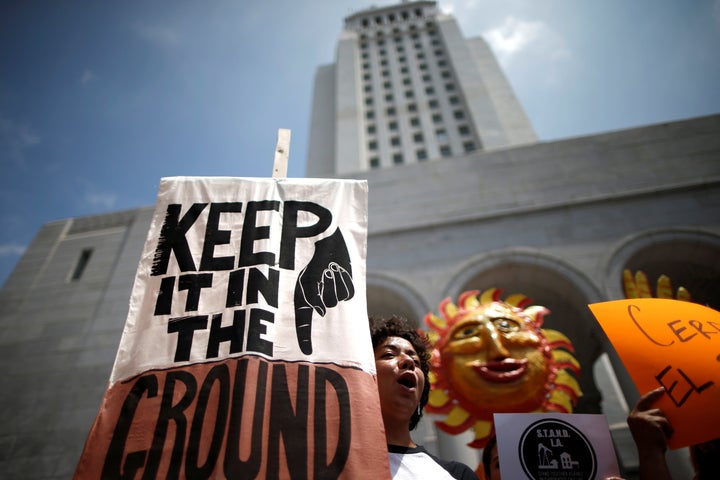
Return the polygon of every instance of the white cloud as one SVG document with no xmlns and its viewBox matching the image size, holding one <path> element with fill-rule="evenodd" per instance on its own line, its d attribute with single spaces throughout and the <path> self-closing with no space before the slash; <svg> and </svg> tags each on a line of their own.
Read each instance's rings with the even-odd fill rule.
<svg viewBox="0 0 720 480">
<path fill-rule="evenodd" d="M 161 25 L 149 25 L 141 23 L 135 23 L 132 28 L 135 33 L 141 38 L 155 45 L 163 47 L 171 47 L 176 45 L 179 43 L 180 37 L 176 31 L 169 27 Z"/>
<path fill-rule="evenodd" d="M 0 256 L 19 256 L 23 254 L 26 250 L 26 246 L 14 243 L 10 243 L 6 244 L 0 244 Z"/>
<path fill-rule="evenodd" d="M 85 69 L 82 73 L 80 80 L 81 85 L 85 85 L 94 81 L 98 79 L 96 75 L 93 71 L 89 69 Z"/>
<path fill-rule="evenodd" d="M 0 114 L 0 155 L 6 157 L 18 166 L 24 166 L 26 150 L 40 143 L 40 139 L 39 135 L 26 125 L 21 125 L 10 119 L 5 117 Z"/>
<path fill-rule="evenodd" d="M 484 37 L 488 41 L 501 62 L 502 63 L 508 63 L 512 57 L 525 50 L 539 38 L 547 28 L 542 22 L 536 21 L 527 21 L 510 16 L 506 18 L 503 24 L 489 30 L 484 33 Z"/>
<path fill-rule="evenodd" d="M 535 20 L 526 20 L 512 16 L 507 16 L 500 25 L 486 30 L 483 35 L 491 47 L 503 69 L 511 76 L 521 77 L 532 75 L 534 81 L 546 86 L 557 85 L 561 83 L 567 69 L 567 62 L 572 60 L 572 53 L 564 38 L 544 22 Z"/>
<path fill-rule="evenodd" d="M 103 210 L 110 210 L 114 208 L 117 203 L 117 195 L 109 192 L 96 192 L 86 192 L 84 198 L 84 204 L 92 210 L 102 209 Z"/>
</svg>

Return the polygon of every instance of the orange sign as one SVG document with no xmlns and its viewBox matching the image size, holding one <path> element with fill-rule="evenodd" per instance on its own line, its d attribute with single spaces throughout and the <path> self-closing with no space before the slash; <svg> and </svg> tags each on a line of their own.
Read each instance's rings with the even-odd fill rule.
<svg viewBox="0 0 720 480">
<path fill-rule="evenodd" d="M 657 403 L 674 427 L 674 434 L 668 441 L 670 448 L 675 449 L 720 437 L 720 329 L 720 312 L 698 304 L 670 299 L 636 298 L 588 305 L 615 348 L 641 395 L 662 385 L 668 392 Z"/>
</svg>

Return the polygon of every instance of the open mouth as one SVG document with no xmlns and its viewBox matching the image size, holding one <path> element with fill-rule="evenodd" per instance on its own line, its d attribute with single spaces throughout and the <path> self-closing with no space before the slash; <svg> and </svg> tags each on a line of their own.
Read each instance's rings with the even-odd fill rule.
<svg viewBox="0 0 720 480">
<path fill-rule="evenodd" d="M 407 372 L 400 375 L 397 381 L 400 384 L 409 389 L 415 388 L 417 385 L 417 378 L 413 373 Z"/>
<path fill-rule="evenodd" d="M 501 361 L 492 361 L 481 364 L 474 365 L 474 368 L 481 378 L 491 382 L 502 383 L 506 383 L 514 381 L 518 379 L 524 375 L 528 366 L 528 359 L 519 360 L 515 359 L 504 359 Z"/>
</svg>

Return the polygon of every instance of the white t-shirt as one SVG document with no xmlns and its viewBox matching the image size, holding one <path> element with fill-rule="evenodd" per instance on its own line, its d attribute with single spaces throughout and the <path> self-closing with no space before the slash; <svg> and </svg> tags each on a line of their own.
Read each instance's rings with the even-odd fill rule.
<svg viewBox="0 0 720 480">
<path fill-rule="evenodd" d="M 412 447 L 404 447 L 393 445 L 388 445 L 389 459 L 392 480 L 478 480 L 477 475 L 467 466 L 459 462 L 443 460 L 427 452 L 422 446 Z"/>
</svg>

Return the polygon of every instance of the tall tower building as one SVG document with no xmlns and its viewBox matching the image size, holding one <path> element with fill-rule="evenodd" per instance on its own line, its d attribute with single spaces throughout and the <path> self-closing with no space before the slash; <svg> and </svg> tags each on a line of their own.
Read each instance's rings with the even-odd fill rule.
<svg viewBox="0 0 720 480">
<path fill-rule="evenodd" d="M 367 170 L 436 160 L 480 150 L 485 151 L 537 142 L 536 135 L 492 53 L 482 38 L 464 38 L 454 17 L 440 13 L 435 1 L 418 1 L 361 11 L 346 18 L 338 43 L 335 64 L 320 67 L 316 72 L 308 160 L 308 176 L 340 175 Z"/>
</svg>

